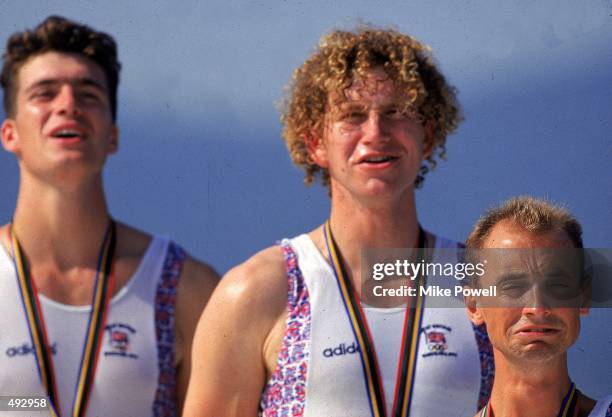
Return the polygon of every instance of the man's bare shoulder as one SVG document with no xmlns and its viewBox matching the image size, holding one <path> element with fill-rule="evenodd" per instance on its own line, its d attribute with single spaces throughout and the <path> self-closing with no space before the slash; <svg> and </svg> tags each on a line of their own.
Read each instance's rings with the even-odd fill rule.
<svg viewBox="0 0 612 417">
<path fill-rule="evenodd" d="M 188 292 L 194 292 L 203 295 L 207 298 L 211 295 L 220 278 L 219 275 L 213 267 L 206 263 L 192 257 L 188 256 L 183 265 L 181 276 L 179 283 L 179 288 L 183 287 Z"/>
<path fill-rule="evenodd" d="M 152 235 L 128 225 L 117 221 L 117 255 L 122 258 L 133 259 L 138 260 L 143 257 L 152 240 Z"/>
<path fill-rule="evenodd" d="M 219 275 L 211 266 L 196 259 L 188 256 L 183 265 L 180 278 L 178 282 L 175 315 L 176 345 L 176 352 L 175 361 L 178 366 L 177 379 L 177 391 L 180 405 L 182 405 L 186 392 L 191 366 L 191 356 L 192 342 L 198 321 L 214 290 L 219 281 Z"/>
<path fill-rule="evenodd" d="M 243 263 L 237 266 L 228 272 L 227 276 L 233 279 L 246 280 L 249 282 L 265 285 L 275 285 L 280 277 L 285 277 L 286 273 L 285 261 L 281 250 L 279 246 L 272 246 L 261 251 L 256 254 Z"/>
<path fill-rule="evenodd" d="M 244 309 L 245 313 L 256 311 L 260 314 L 276 316 L 285 310 L 287 297 L 287 284 L 285 262 L 281 249 L 277 246 L 272 246 L 261 251 L 243 263 L 230 270 L 223 278 L 214 296 L 222 303 L 228 306 L 234 306 L 239 309 Z"/>
<path fill-rule="evenodd" d="M 219 275 L 211 266 L 188 255 L 183 265 L 177 289 L 176 315 L 177 321 L 177 325 L 181 334 L 189 341 L 190 341 L 198 319 L 219 281 Z"/>
<path fill-rule="evenodd" d="M 193 362 L 191 380 L 185 408 L 185 415 L 256 415 L 263 385 L 270 372 L 268 357 L 273 355 L 272 351 L 280 346 L 280 341 L 271 349 L 266 349 L 266 341 L 272 329 L 284 321 L 286 314 L 287 286 L 283 255 L 280 247 L 272 247 L 263 250 L 246 261 L 230 270 L 221 280 L 204 311 L 195 334 L 192 354 Z"/>
<path fill-rule="evenodd" d="M 0 227 L 0 243 L 4 249 L 7 253 L 11 253 L 10 234 L 10 224 L 5 224 L 1 226 Z"/>
</svg>

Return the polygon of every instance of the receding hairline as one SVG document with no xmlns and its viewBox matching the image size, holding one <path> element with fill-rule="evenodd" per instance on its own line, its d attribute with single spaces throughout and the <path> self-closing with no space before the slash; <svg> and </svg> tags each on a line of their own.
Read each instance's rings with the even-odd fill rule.
<svg viewBox="0 0 612 417">
<path fill-rule="evenodd" d="M 480 249 L 494 249 L 498 246 L 491 246 L 490 240 L 491 236 L 495 231 L 505 227 L 508 234 L 518 234 L 522 233 L 527 236 L 541 238 L 548 235 L 554 240 L 559 243 L 567 244 L 572 248 L 577 248 L 576 244 L 568 233 L 561 227 L 550 227 L 539 229 L 531 230 L 525 227 L 521 223 L 509 218 L 503 218 L 492 225 L 484 235 L 480 239 Z"/>
<path fill-rule="evenodd" d="M 559 230 L 565 232 L 566 236 L 573 242 L 575 247 L 583 248 L 582 235 L 582 227 L 576 218 L 565 208 L 545 200 L 525 195 L 509 199 L 497 206 L 489 209 L 475 224 L 466 241 L 466 247 L 473 249 L 481 248 L 484 241 L 496 225 L 505 220 L 512 222 L 518 227 L 534 234 L 538 234 L 551 230 Z"/>
</svg>

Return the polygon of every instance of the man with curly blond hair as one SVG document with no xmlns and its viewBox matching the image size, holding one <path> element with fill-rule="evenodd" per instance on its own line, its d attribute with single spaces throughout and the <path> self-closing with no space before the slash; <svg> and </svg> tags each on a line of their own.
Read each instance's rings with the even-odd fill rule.
<svg viewBox="0 0 612 417">
<path fill-rule="evenodd" d="M 426 308 L 423 299 L 405 308 L 406 298 L 389 297 L 379 304 L 366 299 L 368 280 L 362 280 L 361 252 L 365 248 L 431 248 L 424 251 L 435 258 L 442 248 L 456 248 L 458 244 L 423 230 L 417 219 L 415 191 L 438 157 L 443 157 L 447 135 L 456 129 L 461 119 L 454 91 L 437 69 L 427 47 L 411 37 L 395 31 L 363 27 L 353 31 L 335 31 L 324 37 L 315 52 L 294 74 L 283 110 L 284 136 L 294 163 L 305 170 L 307 185 L 319 176 L 331 193 L 331 212 L 328 222 L 314 230 L 259 253 L 227 274 L 200 321 L 194 344 L 194 365 L 185 408 L 185 416 L 302 416 L 426 416 L 471 415 L 486 398 L 492 375 L 488 338 L 481 328 L 473 327 L 462 310 Z"/>
</svg>

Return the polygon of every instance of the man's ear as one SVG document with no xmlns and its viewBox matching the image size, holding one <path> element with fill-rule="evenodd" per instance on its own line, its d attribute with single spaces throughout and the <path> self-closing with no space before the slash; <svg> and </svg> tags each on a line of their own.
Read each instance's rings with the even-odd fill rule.
<svg viewBox="0 0 612 417">
<path fill-rule="evenodd" d="M 113 124 L 111 128 L 110 139 L 108 150 L 108 154 L 114 154 L 118 151 L 119 147 L 119 129 L 117 125 Z"/>
<path fill-rule="evenodd" d="M 469 319 L 476 325 L 482 325 L 484 322 L 484 318 L 482 314 L 482 309 L 478 307 L 476 302 L 476 298 L 472 296 L 464 296 L 464 300 L 466 307 L 466 311 Z"/>
<path fill-rule="evenodd" d="M 581 298 L 581 305 L 579 311 L 581 316 L 585 316 L 589 314 L 591 301 L 592 292 L 591 281 L 589 277 L 586 282 L 582 287 L 582 291 L 580 296 Z"/>
<path fill-rule="evenodd" d="M 436 134 L 435 127 L 435 123 L 432 119 L 425 122 L 424 127 L 425 134 L 423 146 L 423 158 L 426 159 L 430 157 L 433 153 L 435 149 L 436 141 L 435 132 Z"/>
<path fill-rule="evenodd" d="M 329 164 L 327 156 L 327 150 L 324 141 L 318 133 L 314 131 L 310 131 L 309 133 L 304 135 L 304 141 L 310 158 L 314 163 L 323 168 L 328 168 Z"/>
<path fill-rule="evenodd" d="M 592 284 L 593 278 L 592 271 L 584 271 L 581 278 L 580 289 L 580 306 L 579 310 L 581 316 L 585 316 L 589 314 L 592 296 Z"/>
<path fill-rule="evenodd" d="M 18 155 L 19 151 L 19 137 L 15 123 L 15 121 L 11 119 L 5 119 L 2 124 L 1 128 L 1 138 L 2 144 L 5 150 L 14 154 Z"/>
</svg>

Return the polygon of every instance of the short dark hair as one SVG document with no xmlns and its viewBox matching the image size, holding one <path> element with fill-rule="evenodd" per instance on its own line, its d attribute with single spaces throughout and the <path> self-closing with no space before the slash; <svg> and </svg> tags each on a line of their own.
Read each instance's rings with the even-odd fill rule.
<svg viewBox="0 0 612 417">
<path fill-rule="evenodd" d="M 3 56 L 3 64 L 0 83 L 4 91 L 4 110 L 10 116 L 14 116 L 17 87 L 18 72 L 27 60 L 34 56 L 51 51 L 74 53 L 82 55 L 99 65 L 104 72 L 107 80 L 109 100 L 113 121 L 116 121 L 117 107 L 117 90 L 121 65 L 118 60 L 116 42 L 110 35 L 95 30 L 90 27 L 59 16 L 49 16 L 32 30 L 14 33 L 7 41 L 6 50 Z"/>
</svg>

